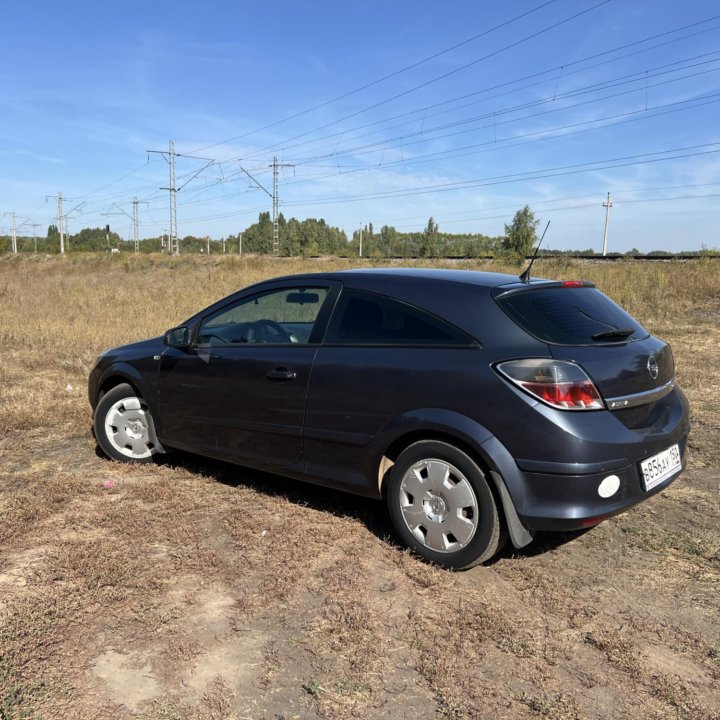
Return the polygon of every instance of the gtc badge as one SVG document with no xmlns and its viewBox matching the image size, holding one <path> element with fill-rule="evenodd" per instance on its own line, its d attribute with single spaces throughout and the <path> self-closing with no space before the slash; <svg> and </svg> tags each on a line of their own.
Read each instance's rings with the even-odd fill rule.
<svg viewBox="0 0 720 720">
<path fill-rule="evenodd" d="M 657 379 L 659 372 L 659 368 L 656 360 L 654 356 L 650 356 L 647 363 L 647 369 L 653 379 Z"/>
</svg>

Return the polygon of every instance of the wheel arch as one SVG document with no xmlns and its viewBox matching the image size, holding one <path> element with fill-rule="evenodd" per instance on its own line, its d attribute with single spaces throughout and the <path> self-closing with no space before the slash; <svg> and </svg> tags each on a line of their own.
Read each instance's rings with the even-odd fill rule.
<svg viewBox="0 0 720 720">
<path fill-rule="evenodd" d="M 121 384 L 129 384 L 134 390 L 142 395 L 131 378 L 128 378 L 122 375 L 116 374 L 111 374 L 103 380 L 102 384 L 99 386 L 97 396 L 97 401 L 101 400 L 104 395 L 111 390 Z"/>
<path fill-rule="evenodd" d="M 492 481 L 488 483 L 514 546 L 520 548 L 532 542 L 533 536 L 521 523 L 504 477 L 483 444 L 490 440 L 489 446 L 498 443 L 497 438 L 485 427 L 470 418 L 451 411 L 430 409 L 426 412 L 418 411 L 393 423 L 394 432 L 382 433 L 385 439 L 376 464 L 378 492 L 384 499 L 387 488 L 387 479 L 400 453 L 412 444 L 422 441 L 439 441 L 452 445 L 468 455 Z"/>
<path fill-rule="evenodd" d="M 156 394 L 137 369 L 125 363 L 116 363 L 107 368 L 97 382 L 95 396 L 92 403 L 93 409 L 97 408 L 97 404 L 106 393 L 118 385 L 126 383 L 131 386 L 148 405 L 157 426 L 161 425 L 158 411 Z"/>
</svg>

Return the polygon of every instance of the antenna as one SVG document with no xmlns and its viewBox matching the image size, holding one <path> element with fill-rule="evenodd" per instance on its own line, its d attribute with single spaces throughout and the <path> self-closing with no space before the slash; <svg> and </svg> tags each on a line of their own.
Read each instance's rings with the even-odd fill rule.
<svg viewBox="0 0 720 720">
<path fill-rule="evenodd" d="M 529 283 L 530 277 L 530 271 L 535 260 L 537 256 L 540 247 L 550 224 L 550 221 L 548 221 L 546 226 L 538 243 L 535 249 L 535 252 L 531 260 L 529 265 L 525 271 L 518 278 L 523 282 Z"/>
</svg>

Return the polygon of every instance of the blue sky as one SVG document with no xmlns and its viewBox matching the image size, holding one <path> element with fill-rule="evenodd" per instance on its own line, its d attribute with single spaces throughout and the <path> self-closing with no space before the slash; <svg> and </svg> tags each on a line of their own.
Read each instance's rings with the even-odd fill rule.
<svg viewBox="0 0 720 720">
<path fill-rule="evenodd" d="M 607 192 L 612 192 L 609 250 L 688 250 L 720 246 L 717 211 L 720 188 L 720 5 L 708 0 L 524 0 L 511 3 L 400 1 L 251 3 L 250 2 L 11 3 L 5 8 L 0 70 L 0 230 L 9 231 L 9 211 L 47 227 L 57 210 L 47 195 L 64 194 L 71 232 L 108 223 L 126 239 L 131 234 L 131 199 L 140 199 L 141 236 L 155 236 L 168 229 L 168 168 L 163 157 L 146 150 L 165 150 L 172 138 L 177 152 L 215 161 L 178 192 L 178 234 L 218 237 L 241 231 L 271 206 L 269 197 L 249 180 L 243 169 L 272 191 L 272 157 L 290 165 L 280 173 L 281 211 L 288 217 L 321 217 L 349 232 L 368 222 L 410 230 L 423 228 L 432 215 L 444 231 L 500 235 L 516 209 L 528 203 L 542 222 L 552 221 L 546 242 L 552 248 L 601 249 Z M 206 160 L 177 158 L 178 186 L 204 167 Z"/>
</svg>

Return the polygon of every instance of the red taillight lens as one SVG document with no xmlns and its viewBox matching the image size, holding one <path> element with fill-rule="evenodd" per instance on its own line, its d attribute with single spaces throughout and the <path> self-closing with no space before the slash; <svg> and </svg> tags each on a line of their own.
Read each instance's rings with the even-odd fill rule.
<svg viewBox="0 0 720 720">
<path fill-rule="evenodd" d="M 584 284 L 583 281 L 571 280 L 567 280 L 562 282 L 562 287 L 567 288 L 578 288 L 583 287 Z"/>
<path fill-rule="evenodd" d="M 503 376 L 525 391 L 552 407 L 570 410 L 595 410 L 604 408 L 604 403 L 596 387 L 581 367 L 572 362 L 548 359 L 526 359 L 501 363 L 495 367 Z"/>
</svg>

